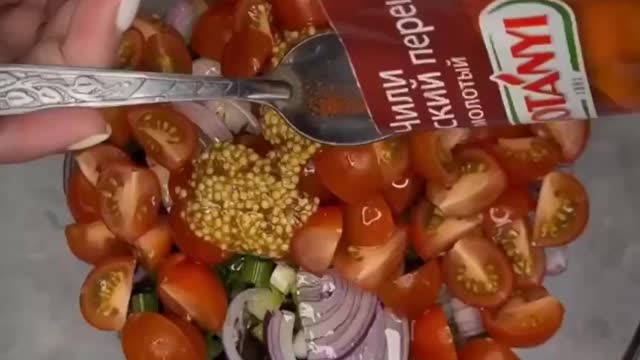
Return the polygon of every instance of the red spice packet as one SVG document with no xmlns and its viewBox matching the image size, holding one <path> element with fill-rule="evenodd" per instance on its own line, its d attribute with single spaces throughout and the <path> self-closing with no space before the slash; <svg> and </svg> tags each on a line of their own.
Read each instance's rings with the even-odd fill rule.
<svg viewBox="0 0 640 360">
<path fill-rule="evenodd" d="M 571 119 L 586 119 L 623 112 L 628 108 L 640 105 L 640 76 L 619 80 L 634 91 L 620 95 L 619 84 L 601 80 L 612 76 L 611 64 L 596 59 L 595 37 L 579 19 L 593 15 L 601 0 L 322 0 L 333 27 L 343 40 L 370 113 L 381 133 L 404 132 L 419 129 L 436 129 L 530 123 Z M 627 11 L 621 5 L 632 6 L 630 0 L 612 0 L 605 2 L 621 13 Z M 614 59 L 618 50 L 609 50 Z"/>
</svg>

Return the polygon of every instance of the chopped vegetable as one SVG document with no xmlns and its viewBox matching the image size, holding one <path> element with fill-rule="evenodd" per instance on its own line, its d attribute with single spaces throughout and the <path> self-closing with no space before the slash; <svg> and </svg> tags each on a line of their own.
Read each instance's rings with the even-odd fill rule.
<svg viewBox="0 0 640 360">
<path fill-rule="evenodd" d="M 247 256 L 244 261 L 240 277 L 243 282 L 259 287 L 268 287 L 269 285 L 271 276 L 274 269 L 275 265 L 272 261 L 251 256 Z"/>
<path fill-rule="evenodd" d="M 283 303 L 284 297 L 278 290 L 261 288 L 254 291 L 252 297 L 247 300 L 247 309 L 249 313 L 256 317 L 260 321 L 264 320 L 266 314 L 270 311 L 278 310 Z"/>
<path fill-rule="evenodd" d="M 270 284 L 278 290 L 284 295 L 288 295 L 295 284 L 296 278 L 296 271 L 290 266 L 285 263 L 278 263 L 274 271 L 272 272 L 270 280 Z"/>
<path fill-rule="evenodd" d="M 130 313 L 134 314 L 144 312 L 159 312 L 159 301 L 158 297 L 154 294 L 150 293 L 143 293 L 135 295 L 131 298 L 130 307 Z"/>
</svg>

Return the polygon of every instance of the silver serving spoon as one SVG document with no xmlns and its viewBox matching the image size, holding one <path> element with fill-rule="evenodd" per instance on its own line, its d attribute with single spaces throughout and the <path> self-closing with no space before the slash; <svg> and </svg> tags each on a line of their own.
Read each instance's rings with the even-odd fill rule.
<svg viewBox="0 0 640 360">
<path fill-rule="evenodd" d="M 280 112 L 292 127 L 305 136 L 319 142 L 338 145 L 348 145 L 368 143 L 387 137 L 379 133 L 366 107 L 345 50 L 337 34 L 327 33 L 313 36 L 293 48 L 274 71 L 260 78 L 234 80 L 226 78 L 68 67 L 22 65 L 0 65 L 0 115 L 20 114 L 44 109 L 66 107 L 104 107 L 185 101 L 196 101 L 224 98 L 252 101 L 268 105 Z M 327 101 L 327 94 L 332 99 L 342 99 L 346 105 Z"/>
</svg>

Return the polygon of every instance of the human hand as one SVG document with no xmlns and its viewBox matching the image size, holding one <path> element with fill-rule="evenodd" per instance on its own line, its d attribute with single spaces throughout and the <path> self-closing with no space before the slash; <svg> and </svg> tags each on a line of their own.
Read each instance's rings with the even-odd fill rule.
<svg viewBox="0 0 640 360">
<path fill-rule="evenodd" d="M 0 63 L 18 63 L 99 67 L 109 67 L 114 61 L 122 32 L 130 26 L 136 14 L 140 0 L 0 0 Z M 67 150 L 76 150 L 92 146 L 105 140 L 110 136 L 111 130 L 97 110 L 79 108 L 42 111 L 25 115 L 0 117 L 0 163 L 12 163 L 26 161 Z"/>
</svg>

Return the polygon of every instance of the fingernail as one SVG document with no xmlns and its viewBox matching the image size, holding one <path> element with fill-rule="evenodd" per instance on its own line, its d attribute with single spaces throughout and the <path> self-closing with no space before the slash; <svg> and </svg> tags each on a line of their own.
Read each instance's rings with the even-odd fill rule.
<svg viewBox="0 0 640 360">
<path fill-rule="evenodd" d="M 106 123 L 105 133 L 95 134 L 84 139 L 72 145 L 67 148 L 68 151 L 73 151 L 85 149 L 106 141 L 110 136 L 112 131 L 110 126 Z"/>
<path fill-rule="evenodd" d="M 140 4 L 140 0 L 121 0 L 117 16 L 116 22 L 117 28 L 122 32 L 126 31 L 131 25 L 137 13 Z"/>
</svg>

